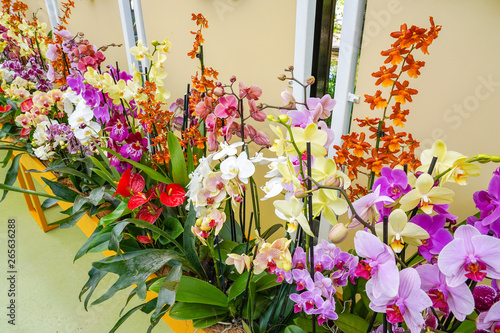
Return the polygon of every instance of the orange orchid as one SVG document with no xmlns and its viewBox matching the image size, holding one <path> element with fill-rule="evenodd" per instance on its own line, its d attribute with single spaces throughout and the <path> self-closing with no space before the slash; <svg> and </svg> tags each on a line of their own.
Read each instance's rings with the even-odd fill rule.
<svg viewBox="0 0 500 333">
<path fill-rule="evenodd" d="M 403 61 L 404 59 L 402 55 L 409 53 L 409 50 L 405 49 L 403 49 L 399 46 L 395 47 L 381 52 L 382 53 L 380 54 L 387 57 L 384 62 L 386 64 L 390 62 L 393 65 L 397 65 Z"/>
<path fill-rule="evenodd" d="M 421 74 L 419 70 L 420 68 L 425 66 L 425 62 L 421 61 L 415 61 L 413 55 L 411 55 L 411 54 L 407 56 L 406 61 L 406 65 L 402 67 L 402 71 L 407 71 L 407 73 L 410 77 L 415 78 L 419 78 L 417 77 Z"/>
<path fill-rule="evenodd" d="M 391 79 L 396 79 L 400 76 L 394 73 L 397 68 L 397 66 L 395 65 L 388 69 L 387 70 L 386 66 L 382 66 L 378 72 L 371 73 L 373 77 L 378 77 L 378 79 L 375 84 L 376 85 L 380 85 L 381 83 L 383 87 L 387 87 L 392 86 L 395 82 Z"/>
<path fill-rule="evenodd" d="M 416 89 L 408 88 L 409 83 L 406 79 L 402 84 L 400 82 L 396 81 L 396 88 L 398 88 L 391 92 L 391 96 L 395 96 L 395 101 L 401 103 L 401 104 L 405 104 L 407 99 L 410 102 L 412 102 L 412 97 L 410 96 L 418 94 L 418 92 Z"/>
<path fill-rule="evenodd" d="M 379 90 L 377 90 L 376 95 L 372 96 L 366 94 L 364 95 L 365 99 L 365 102 L 370 103 L 370 109 L 373 110 L 377 108 L 381 109 L 386 107 L 387 105 L 387 100 L 381 97 L 382 92 Z"/>
</svg>

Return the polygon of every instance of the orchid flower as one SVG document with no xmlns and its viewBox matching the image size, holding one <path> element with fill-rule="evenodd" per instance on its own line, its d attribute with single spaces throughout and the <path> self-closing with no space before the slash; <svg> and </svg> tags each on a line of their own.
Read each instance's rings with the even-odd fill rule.
<svg viewBox="0 0 500 333">
<path fill-rule="evenodd" d="M 412 268 L 407 268 L 397 272 L 400 282 L 395 296 L 382 295 L 378 297 L 374 294 L 374 284 L 373 280 L 368 281 L 366 285 L 366 291 L 370 301 L 369 307 L 374 311 L 387 314 L 387 321 L 394 324 L 395 323 L 405 322 L 411 333 L 420 333 L 424 325 L 424 320 L 421 314 L 423 310 L 431 306 L 432 302 L 425 292 L 421 288 L 421 280 L 416 270 Z"/>
<path fill-rule="evenodd" d="M 325 181 L 324 182 L 325 185 L 334 185 L 338 184 L 345 189 L 349 187 L 351 183 L 351 181 L 348 176 L 341 171 L 339 171 L 336 164 L 334 160 L 330 158 L 320 157 L 316 157 L 313 164 L 312 171 L 312 178 L 317 182 Z"/>
<path fill-rule="evenodd" d="M 220 169 L 222 172 L 222 178 L 230 180 L 236 177 L 242 182 L 246 184 L 248 183 L 248 178 L 252 176 L 255 171 L 255 167 L 253 163 L 248 159 L 246 152 L 242 152 L 238 157 L 232 156 L 229 157 L 220 164 Z"/>
<path fill-rule="evenodd" d="M 465 320 L 465 317 L 473 312 L 474 308 L 474 299 L 471 291 L 467 285 L 463 283 L 455 287 L 450 287 L 446 282 L 446 276 L 441 273 L 437 265 L 424 264 L 415 268 L 421 278 L 422 288 L 430 297 L 434 308 L 438 308 L 447 313 L 448 306 L 458 320 L 461 321 Z"/>
<path fill-rule="evenodd" d="M 354 241 L 356 252 L 359 256 L 367 259 L 359 261 L 358 267 L 355 272 L 356 276 L 360 276 L 370 280 L 371 291 L 375 299 L 383 295 L 386 297 L 393 297 L 397 295 L 400 282 L 400 278 L 395 261 L 394 253 L 389 246 L 384 244 L 374 235 L 364 231 L 358 231 L 355 236 Z"/>
<path fill-rule="evenodd" d="M 290 233 L 297 231 L 298 224 L 308 235 L 315 237 L 310 228 L 309 224 L 303 212 L 303 204 L 300 200 L 293 196 L 288 200 L 278 200 L 274 201 L 275 211 L 276 215 L 280 218 L 287 221 L 287 232 Z"/>
<path fill-rule="evenodd" d="M 489 311 L 479 314 L 476 327 L 482 330 L 488 330 L 493 333 L 500 332 L 500 302 L 497 302 L 491 307 Z"/>
<path fill-rule="evenodd" d="M 317 216 L 321 213 L 323 218 L 331 224 L 334 225 L 337 223 L 336 215 L 341 215 L 345 213 L 348 209 L 348 205 L 346 200 L 338 196 L 336 192 L 326 189 L 320 189 L 313 192 L 313 215 Z"/>
<path fill-rule="evenodd" d="M 500 278 L 500 239 L 485 235 L 481 235 L 479 231 L 474 227 L 469 225 L 462 225 L 454 232 L 455 239 L 446 245 L 442 250 L 438 258 L 438 265 L 440 270 L 447 278 L 447 282 L 450 287 L 455 287 L 466 281 L 468 278 L 474 281 L 482 281 L 486 276 L 496 279 Z"/>
<path fill-rule="evenodd" d="M 294 127 L 291 129 L 295 143 L 301 155 L 304 151 L 305 153 L 308 141 L 311 145 L 311 154 L 316 157 L 325 156 L 327 152 L 324 146 L 327 140 L 328 136 L 326 132 L 318 129 L 318 126 L 314 123 L 310 123 L 304 130 L 300 127 Z M 294 145 L 289 145 L 286 149 L 286 153 L 289 155 L 297 155 Z"/>
<path fill-rule="evenodd" d="M 219 147 L 220 151 L 214 154 L 213 157 L 214 160 L 219 160 L 226 157 L 227 156 L 233 156 L 237 154 L 237 150 L 236 148 L 241 146 L 245 143 L 240 141 L 241 142 L 237 142 L 230 145 L 226 142 L 221 142 Z"/>
<path fill-rule="evenodd" d="M 432 176 L 426 173 L 419 175 L 416 181 L 415 188 L 401 198 L 400 202 L 401 204 L 400 208 L 405 211 L 409 211 L 415 207 L 419 206 L 422 211 L 427 214 L 431 214 L 433 211 L 433 205 L 448 204 L 452 202 L 452 197 L 454 196 L 454 192 L 450 189 L 438 187 L 434 187 L 434 180 Z"/>
<path fill-rule="evenodd" d="M 376 203 L 382 202 L 385 204 L 390 204 L 394 203 L 394 200 L 387 196 L 380 195 L 381 186 L 377 186 L 374 191 L 353 202 L 353 206 L 355 210 L 362 219 L 368 223 L 372 223 L 378 219 L 379 214 L 376 207 Z M 347 228 L 353 229 L 361 226 L 361 224 L 354 216 L 353 212 L 349 209 L 348 214 L 352 221 Z"/>
<path fill-rule="evenodd" d="M 388 232 L 389 245 L 393 248 L 395 253 L 400 253 L 404 248 L 404 244 L 406 243 L 417 246 L 422 245 L 421 239 L 429 239 L 429 234 L 421 227 L 414 223 L 408 221 L 406 213 L 400 209 L 396 209 L 389 215 Z M 376 223 L 375 229 L 379 238 L 383 238 L 383 223 Z"/>
<path fill-rule="evenodd" d="M 251 259 L 248 255 L 244 254 L 239 255 L 239 254 L 230 253 L 227 258 L 225 262 L 228 265 L 234 265 L 239 274 L 242 274 L 245 268 L 250 271 L 251 265 Z"/>
<path fill-rule="evenodd" d="M 284 136 L 284 134 L 281 127 L 270 125 L 269 125 L 274 134 L 279 138 L 274 140 L 274 143 L 270 149 L 271 151 L 275 152 L 278 157 L 283 155 L 287 145 L 287 142 Z"/>
</svg>

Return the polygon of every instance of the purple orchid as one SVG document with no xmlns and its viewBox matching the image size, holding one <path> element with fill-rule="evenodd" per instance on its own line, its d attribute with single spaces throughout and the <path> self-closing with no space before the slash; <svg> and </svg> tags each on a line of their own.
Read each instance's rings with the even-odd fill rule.
<svg viewBox="0 0 500 333">
<path fill-rule="evenodd" d="M 497 300 L 498 294 L 497 296 L 497 291 L 493 288 L 487 285 L 479 285 L 474 288 L 472 294 L 474 299 L 475 309 L 476 313 L 480 313 L 488 311 Z"/>
<path fill-rule="evenodd" d="M 397 294 L 400 281 L 397 267 L 395 263 L 394 253 L 390 247 L 382 243 L 377 236 L 364 231 L 358 231 L 355 236 L 354 241 L 356 252 L 359 256 L 367 259 L 360 261 L 355 272 L 356 276 L 371 280 L 372 290 L 374 297 L 380 297 L 384 295 L 388 297 L 393 297 Z"/>
<path fill-rule="evenodd" d="M 475 281 L 481 281 L 487 276 L 493 278 L 500 278 L 500 239 L 481 234 L 475 227 L 468 225 L 461 225 L 455 232 L 455 239 L 446 245 L 442 250 L 438 258 L 438 266 L 442 273 L 447 276 L 447 282 L 450 287 L 455 287 L 466 281 L 469 278 Z"/>
<path fill-rule="evenodd" d="M 492 306 L 488 312 L 484 312 L 480 314 L 477 319 L 477 323 L 476 328 L 484 330 L 494 333 L 500 332 L 500 302 L 497 302 Z"/>
<path fill-rule="evenodd" d="M 318 325 L 320 326 L 324 323 L 328 321 L 328 319 L 333 320 L 334 320 L 338 319 L 338 315 L 335 311 L 335 300 L 333 297 L 329 298 L 328 298 L 320 305 L 314 310 L 311 312 L 318 315 L 317 317 Z"/>
<path fill-rule="evenodd" d="M 305 289 L 309 290 L 313 290 L 315 286 L 313 281 L 308 270 L 304 269 L 295 269 L 293 270 L 292 271 L 292 276 L 297 286 L 297 291 L 301 291 Z"/>
<path fill-rule="evenodd" d="M 473 312 L 474 308 L 474 300 L 471 292 L 467 285 L 463 283 L 455 287 L 448 286 L 446 282 L 446 276 L 440 272 L 439 268 L 435 265 L 426 264 L 417 267 L 416 269 L 420 277 L 422 290 L 424 290 L 429 296 L 433 304 L 433 308 L 438 308 L 443 312 L 448 313 L 448 307 L 459 321 L 463 321 L 467 315 Z"/>
<path fill-rule="evenodd" d="M 425 292 L 420 288 L 421 284 L 420 278 L 416 270 L 412 268 L 406 268 L 399 272 L 398 276 L 400 281 L 396 295 L 391 297 L 384 295 L 377 297 L 374 294 L 374 285 L 373 280 L 368 281 L 366 285 L 366 291 L 368 296 L 371 301 L 369 307 L 374 311 L 387 314 L 387 321 L 394 324 L 404 321 L 412 333 L 419 333 L 424 326 L 424 320 L 421 314 L 423 310 L 431 306 L 432 302 Z"/>
<path fill-rule="evenodd" d="M 301 247 L 297 247 L 295 251 L 292 258 L 292 267 L 301 270 L 306 268 L 306 254 L 302 248 Z"/>
<path fill-rule="evenodd" d="M 294 312 L 297 313 L 303 310 L 307 314 L 312 314 L 316 306 L 321 306 L 324 301 L 321 296 L 321 291 L 315 288 L 314 290 L 304 292 L 300 294 L 291 294 L 290 299 L 296 303 L 294 306 Z"/>
<path fill-rule="evenodd" d="M 110 138 L 118 142 L 120 142 L 127 138 L 129 134 L 128 127 L 125 117 L 121 114 L 117 113 L 116 112 L 112 118 L 111 118 L 106 127 L 105 130 L 110 132 Z"/>
<path fill-rule="evenodd" d="M 147 150 L 148 142 L 147 138 L 143 138 L 140 132 L 134 133 L 136 134 L 130 133 L 126 140 L 127 144 L 123 145 L 120 150 L 120 154 L 125 158 L 129 158 L 134 161 L 139 162 L 143 154 L 143 152 Z"/>
<path fill-rule="evenodd" d="M 479 218 L 472 216 L 467 218 L 467 223 L 474 226 L 483 234 L 493 233 L 496 238 L 500 238 L 500 174 L 496 174 L 500 171 L 500 167 L 493 175 L 488 187 L 488 191 L 479 191 L 474 193 L 473 198 L 477 208 L 480 212 Z"/>
<path fill-rule="evenodd" d="M 278 276 L 277 283 L 282 283 L 280 282 L 285 281 L 289 284 L 291 284 L 293 281 L 292 270 L 286 271 L 283 269 L 278 268 L 275 270 L 275 274 Z"/>
<path fill-rule="evenodd" d="M 412 222 L 421 227 L 430 234 L 430 238 L 425 240 L 421 240 L 422 245 L 418 247 L 418 252 L 429 262 L 431 262 L 434 255 L 438 255 L 445 245 L 452 241 L 453 237 L 449 231 L 444 228 L 447 219 L 441 215 L 436 215 L 432 217 L 426 214 L 418 214 L 410 220 Z"/>
<path fill-rule="evenodd" d="M 406 174 L 403 170 L 397 169 L 392 169 L 388 167 L 383 167 L 381 171 L 381 177 L 376 180 L 373 186 L 375 188 L 380 185 L 381 187 L 380 194 L 387 196 L 394 200 L 399 199 L 403 195 L 411 191 L 411 187 L 408 183 L 408 179 Z"/>
<path fill-rule="evenodd" d="M 321 290 L 321 295 L 325 298 L 329 298 L 334 290 L 333 286 L 332 285 L 332 281 L 330 278 L 326 277 L 320 272 L 316 272 L 314 275 L 314 286 L 320 290 Z"/>
</svg>

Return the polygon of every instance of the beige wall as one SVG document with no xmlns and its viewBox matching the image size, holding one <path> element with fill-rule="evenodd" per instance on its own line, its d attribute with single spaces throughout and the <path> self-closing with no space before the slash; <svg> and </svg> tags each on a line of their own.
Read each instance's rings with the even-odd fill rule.
<svg viewBox="0 0 500 333">
<path fill-rule="evenodd" d="M 470 156 L 480 153 L 500 155 L 500 115 L 498 110 L 500 103 L 500 67 L 497 60 L 500 49 L 498 34 L 500 30 L 500 2 L 493 0 L 467 1 L 445 0 L 438 1 L 426 0 L 393 0 L 389 1 L 369 0 L 367 8 L 366 18 L 357 83 L 356 94 L 362 97 L 365 94 L 373 95 L 377 89 L 384 91 L 382 87 L 375 87 L 375 78 L 371 77 L 372 72 L 378 71 L 384 59 L 379 52 L 389 48 L 394 39 L 389 36 L 390 32 L 398 30 L 402 23 L 424 27 L 429 27 L 428 16 L 433 16 L 436 23 L 443 26 L 440 36 L 429 48 L 430 55 L 417 57 L 427 63 L 421 71 L 422 76 L 415 80 L 410 79 L 410 86 L 417 89 L 419 93 L 409 105 L 410 109 L 407 126 L 403 129 L 412 133 L 421 141 L 424 148 L 429 148 L 434 140 L 441 139 L 445 141 L 449 150 L 454 150 Z M 470 178 L 467 188 L 452 184 L 448 187 L 456 191 L 457 195 L 451 211 L 462 219 L 476 212 L 471 196 L 476 190 L 486 189 L 491 173 L 498 164 L 486 165 L 480 178 Z M 370 111 L 367 102 L 354 106 L 353 118 L 368 116 L 381 116 L 380 112 Z"/>
</svg>

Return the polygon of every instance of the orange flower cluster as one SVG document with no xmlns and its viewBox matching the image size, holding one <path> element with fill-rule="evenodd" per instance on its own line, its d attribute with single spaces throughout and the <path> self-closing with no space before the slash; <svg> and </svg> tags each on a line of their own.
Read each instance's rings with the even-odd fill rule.
<svg viewBox="0 0 500 333">
<path fill-rule="evenodd" d="M 162 108 L 163 104 L 162 102 L 156 100 L 156 92 L 157 88 L 155 82 L 146 81 L 143 88 L 138 89 L 138 94 L 144 94 L 147 98 L 137 102 L 142 110 L 137 117 L 141 124 L 145 125 L 147 131 L 151 136 L 151 145 L 156 148 L 151 157 L 156 164 L 168 164 L 170 159 L 170 155 L 168 150 L 167 135 L 171 129 L 170 124 L 173 113 Z"/>
<path fill-rule="evenodd" d="M 63 22 L 61 23 L 68 24 L 68 21 L 67 21 L 71 15 L 71 8 L 74 8 L 75 6 L 75 5 L 74 1 L 70 0 L 69 0 L 66 2 L 61 3 L 61 11 L 63 15 L 58 18 Z"/>
<path fill-rule="evenodd" d="M 375 85 L 390 88 L 390 92 L 384 97 L 381 90 L 377 90 L 374 95 L 365 95 L 365 102 L 369 104 L 371 110 L 382 109 L 383 113 L 381 118 L 354 119 L 360 127 L 367 128 L 370 134 L 367 141 L 365 133 L 352 133 L 342 136 L 343 142 L 342 147 L 334 146 L 337 151 L 335 160 L 338 165 L 344 165 L 351 180 L 357 179 L 360 172 L 368 176 L 368 187 L 358 185 L 350 191 L 351 200 L 367 193 L 371 188 L 374 175 L 379 175 L 382 167 L 387 166 L 406 165 L 409 170 L 414 170 L 420 165 L 420 161 L 415 157 L 415 149 L 419 146 L 419 142 L 406 132 L 397 132 L 394 127 L 403 127 L 410 110 L 401 108 L 407 102 L 411 103 L 418 91 L 409 87 L 409 81 L 402 78 L 404 72 L 411 78 L 417 78 L 421 75 L 420 69 L 425 66 L 425 62 L 415 59 L 413 53 L 419 49 L 425 54 L 429 54 L 427 49 L 438 36 L 441 26 L 436 26 L 432 17 L 430 19 L 431 27 L 427 29 L 414 26 L 408 27 L 404 23 L 399 30 L 390 34 L 395 40 L 390 49 L 382 51 L 381 55 L 385 57 L 384 64 L 377 72 L 372 73 L 373 77 L 377 78 Z M 386 120 L 392 120 L 392 125 L 387 125 Z M 392 113 L 387 115 L 389 106 L 391 107 Z M 390 105 L 393 98 L 394 104 Z M 387 64 L 393 65 L 387 68 Z"/>
</svg>

